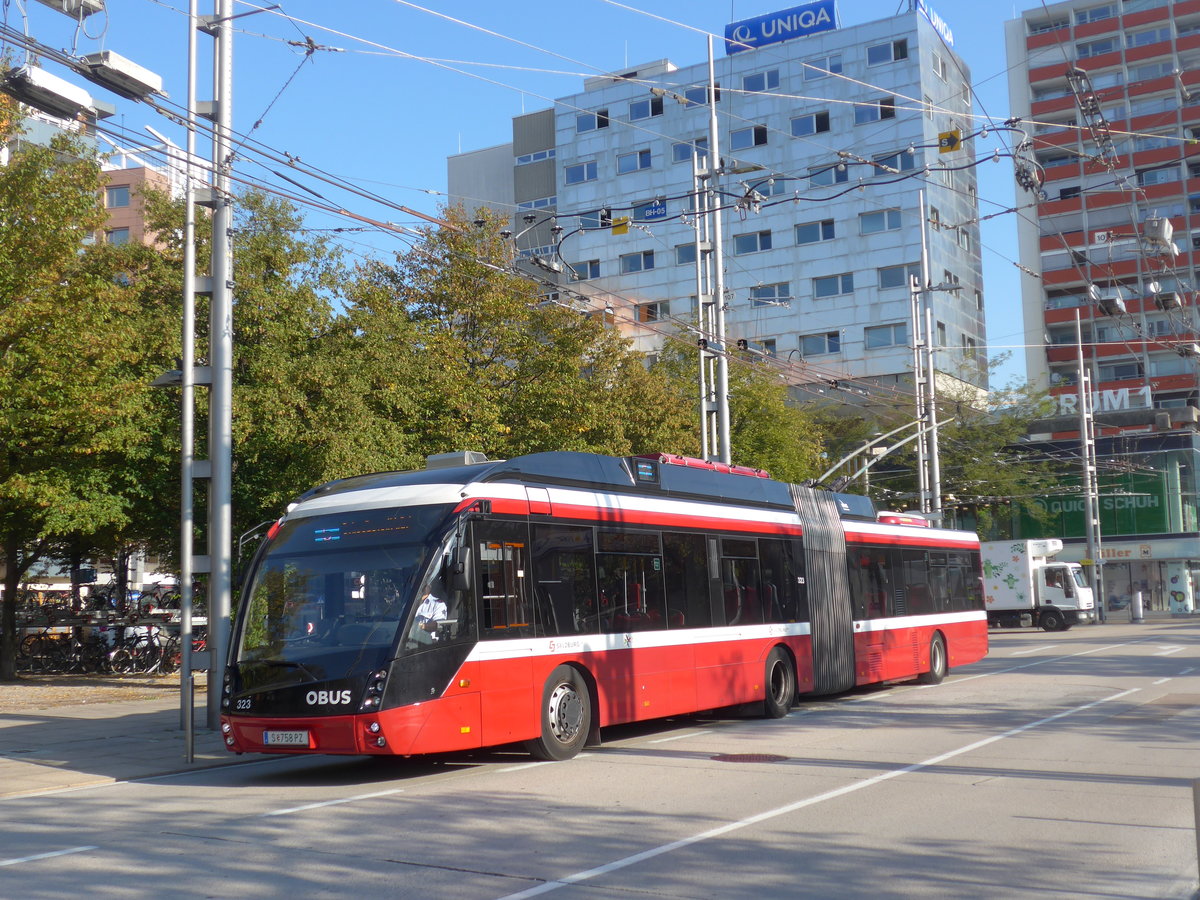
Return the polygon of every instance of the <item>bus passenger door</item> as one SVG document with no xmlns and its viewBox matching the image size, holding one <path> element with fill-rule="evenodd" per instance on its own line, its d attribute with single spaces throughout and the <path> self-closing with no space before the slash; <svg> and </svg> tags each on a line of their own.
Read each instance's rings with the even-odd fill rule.
<svg viewBox="0 0 1200 900">
<path fill-rule="evenodd" d="M 534 614 L 528 564 L 528 529 L 526 523 L 481 520 L 474 523 L 472 530 L 473 579 L 480 639 L 476 672 L 481 691 L 483 744 L 493 744 L 533 737 L 539 725 L 535 693 L 540 694 L 540 686 L 533 686 L 531 641 L 534 633 Z"/>
</svg>

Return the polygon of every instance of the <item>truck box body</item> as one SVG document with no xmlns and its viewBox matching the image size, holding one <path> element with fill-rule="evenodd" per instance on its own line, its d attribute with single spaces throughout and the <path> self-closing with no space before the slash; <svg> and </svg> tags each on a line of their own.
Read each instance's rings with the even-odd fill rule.
<svg viewBox="0 0 1200 900">
<path fill-rule="evenodd" d="M 1075 624 L 1093 622 L 1095 613 L 1093 594 L 1078 563 L 1057 561 L 1053 557 L 1062 550 L 1062 541 L 1057 539 L 985 542 L 981 544 L 985 595 L 990 625 L 1001 627 L 1037 626 L 1049 631 L 1066 629 Z"/>
</svg>

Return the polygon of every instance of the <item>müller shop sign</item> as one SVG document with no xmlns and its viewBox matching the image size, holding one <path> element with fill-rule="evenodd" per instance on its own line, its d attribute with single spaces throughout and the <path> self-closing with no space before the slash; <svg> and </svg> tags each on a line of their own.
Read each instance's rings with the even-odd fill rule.
<svg viewBox="0 0 1200 900">
<path fill-rule="evenodd" d="M 840 24 L 836 0 L 818 0 L 816 2 L 754 18 L 731 23 L 725 28 L 726 53 L 730 55 L 734 53 L 838 28 Z"/>
</svg>

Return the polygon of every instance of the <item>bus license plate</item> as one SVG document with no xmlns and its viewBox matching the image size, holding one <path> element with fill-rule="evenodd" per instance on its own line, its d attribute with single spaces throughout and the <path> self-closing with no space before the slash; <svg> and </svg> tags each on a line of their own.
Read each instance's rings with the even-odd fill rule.
<svg viewBox="0 0 1200 900">
<path fill-rule="evenodd" d="M 263 731 L 263 744 L 274 746 L 296 746 L 309 747 L 309 731 Z"/>
</svg>

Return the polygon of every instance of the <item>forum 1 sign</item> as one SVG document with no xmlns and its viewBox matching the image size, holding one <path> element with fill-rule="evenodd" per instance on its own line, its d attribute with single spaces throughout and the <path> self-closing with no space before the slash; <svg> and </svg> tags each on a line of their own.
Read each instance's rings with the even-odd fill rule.
<svg viewBox="0 0 1200 900">
<path fill-rule="evenodd" d="M 726 54 L 730 54 L 838 28 L 840 24 L 836 0 L 818 0 L 802 6 L 732 23 L 726 26 L 725 33 Z"/>
</svg>

